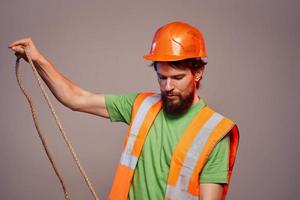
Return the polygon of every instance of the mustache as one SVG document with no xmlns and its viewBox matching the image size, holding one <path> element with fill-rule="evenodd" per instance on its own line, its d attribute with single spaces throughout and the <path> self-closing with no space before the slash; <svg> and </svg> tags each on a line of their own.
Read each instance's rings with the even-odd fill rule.
<svg viewBox="0 0 300 200">
<path fill-rule="evenodd" d="M 180 96 L 180 93 L 176 92 L 168 91 L 166 92 L 162 92 L 160 93 L 164 96 Z"/>
</svg>

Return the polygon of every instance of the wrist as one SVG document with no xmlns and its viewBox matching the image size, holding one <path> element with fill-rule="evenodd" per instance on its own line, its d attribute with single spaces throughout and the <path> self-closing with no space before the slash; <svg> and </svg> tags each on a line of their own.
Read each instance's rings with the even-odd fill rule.
<svg viewBox="0 0 300 200">
<path fill-rule="evenodd" d="M 33 60 L 34 64 L 41 65 L 46 62 L 46 58 L 41 54 L 40 54 L 35 58 Z"/>
</svg>

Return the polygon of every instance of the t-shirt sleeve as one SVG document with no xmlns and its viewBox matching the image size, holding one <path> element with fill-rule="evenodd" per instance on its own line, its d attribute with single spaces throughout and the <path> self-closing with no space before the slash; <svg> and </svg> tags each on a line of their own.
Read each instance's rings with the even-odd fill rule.
<svg viewBox="0 0 300 200">
<path fill-rule="evenodd" d="M 106 107 L 108 111 L 110 120 L 113 122 L 124 122 L 128 124 L 130 123 L 131 117 L 131 113 L 133 104 L 135 99 L 137 95 L 137 93 L 131 93 L 133 94 L 115 95 L 105 95 L 105 99 Z"/>
<path fill-rule="evenodd" d="M 229 164 L 229 144 L 230 146 L 229 136 L 226 136 L 217 144 L 209 157 L 207 162 L 202 171 L 200 177 L 200 183 L 217 183 L 224 184 L 228 183 L 228 177 L 227 179 Z"/>
</svg>

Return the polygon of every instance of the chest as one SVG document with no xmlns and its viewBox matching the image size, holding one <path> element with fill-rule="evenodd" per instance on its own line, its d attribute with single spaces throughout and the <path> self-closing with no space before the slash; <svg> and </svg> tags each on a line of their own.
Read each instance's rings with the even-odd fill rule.
<svg viewBox="0 0 300 200">
<path fill-rule="evenodd" d="M 140 158 L 143 162 L 143 164 L 147 166 L 151 165 L 155 171 L 168 171 L 172 157 L 173 153 L 185 130 L 189 123 L 189 116 L 178 118 L 171 118 L 167 116 L 162 112 L 160 112 L 154 121 L 148 133 L 141 153 Z"/>
</svg>

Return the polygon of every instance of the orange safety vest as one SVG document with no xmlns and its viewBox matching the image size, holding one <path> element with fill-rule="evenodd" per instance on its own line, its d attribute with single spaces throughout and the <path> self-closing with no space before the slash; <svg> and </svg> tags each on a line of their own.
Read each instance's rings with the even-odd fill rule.
<svg viewBox="0 0 300 200">
<path fill-rule="evenodd" d="M 238 128 L 232 121 L 217 113 L 205 105 L 194 118 L 185 131 L 176 147 L 172 156 L 168 178 L 167 187 L 165 195 L 165 200 L 198 200 L 200 195 L 200 188 L 199 175 L 203 168 L 210 154 L 218 142 L 229 133 L 230 139 L 230 153 L 229 160 L 228 183 L 224 186 L 223 199 L 225 198 L 231 176 L 236 154 L 238 146 L 239 136 Z M 115 177 L 109 198 L 111 200 L 126 200 L 127 198 L 136 165 L 148 132 L 154 120 L 162 107 L 161 99 L 159 94 L 149 93 L 140 93 L 137 97 L 134 103 L 132 112 L 131 121 L 126 139 L 123 146 L 123 150 L 120 162 L 117 168 Z"/>
</svg>

